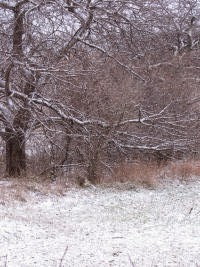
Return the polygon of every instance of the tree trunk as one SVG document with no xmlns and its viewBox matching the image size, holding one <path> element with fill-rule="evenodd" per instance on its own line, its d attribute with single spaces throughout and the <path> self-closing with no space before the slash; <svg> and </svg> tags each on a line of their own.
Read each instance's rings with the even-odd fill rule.
<svg viewBox="0 0 200 267">
<path fill-rule="evenodd" d="M 9 176 L 19 176 L 25 174 L 26 168 L 25 144 L 25 133 L 27 128 L 28 120 L 30 116 L 26 108 L 26 103 L 23 103 L 24 108 L 20 108 L 16 114 L 11 128 L 6 127 L 6 171 Z M 13 58 L 19 60 L 23 57 L 23 47 L 24 19 L 24 13 L 22 9 L 22 2 L 21 2 L 15 6 L 14 11 L 13 38 L 12 42 L 13 46 Z M 26 86 L 29 90 L 29 83 L 27 83 L 24 91 L 26 94 Z"/>
<path fill-rule="evenodd" d="M 30 121 L 30 113 L 28 109 L 20 108 L 22 109 L 19 109 L 13 121 L 13 128 L 6 128 L 6 137 L 7 135 L 6 142 L 6 171 L 9 176 L 20 176 L 25 174 L 26 172 L 26 164 L 25 143 L 25 134 L 27 130 L 29 119 Z"/>
<path fill-rule="evenodd" d="M 90 159 L 89 164 L 87 169 L 88 181 L 92 184 L 97 184 L 99 181 L 98 168 L 99 160 L 98 156 L 98 152 L 96 152 L 93 158 Z"/>
<path fill-rule="evenodd" d="M 26 173 L 26 165 L 25 146 L 25 137 L 23 133 L 19 132 L 12 132 L 14 131 L 7 130 L 7 137 L 8 135 L 6 142 L 6 171 L 9 176 L 19 176 Z"/>
<path fill-rule="evenodd" d="M 89 165 L 87 170 L 88 174 L 88 181 L 92 184 L 96 184 L 98 179 L 97 172 L 96 164 L 92 162 L 91 163 L 90 165 Z"/>
</svg>

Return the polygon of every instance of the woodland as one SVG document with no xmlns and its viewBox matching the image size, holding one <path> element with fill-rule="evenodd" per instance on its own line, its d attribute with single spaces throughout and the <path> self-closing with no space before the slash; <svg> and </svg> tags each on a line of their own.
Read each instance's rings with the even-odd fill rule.
<svg viewBox="0 0 200 267">
<path fill-rule="evenodd" d="M 16 177 L 34 175 L 49 175 L 53 178 L 77 170 L 93 184 L 98 183 L 100 177 L 103 173 L 112 172 L 113 167 L 122 162 L 131 162 L 135 160 L 154 161 L 159 163 L 173 159 L 182 159 L 188 157 L 198 158 L 200 146 L 200 90 L 200 7 L 198 1 L 171 0 L 0 0 L 0 174 Z"/>
</svg>

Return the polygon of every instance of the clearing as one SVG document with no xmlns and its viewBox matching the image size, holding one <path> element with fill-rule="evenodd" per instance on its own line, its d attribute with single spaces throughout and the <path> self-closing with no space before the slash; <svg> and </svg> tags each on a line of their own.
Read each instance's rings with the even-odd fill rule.
<svg viewBox="0 0 200 267">
<path fill-rule="evenodd" d="M 122 185 L 117 185 L 113 188 L 101 187 L 82 189 L 69 189 L 64 196 L 49 195 L 45 196 L 38 191 L 30 191 L 27 198 L 20 201 L 6 202 L 1 201 L 0 208 L 0 266 L 15 267 L 54 267 L 58 266 L 77 267 L 100 267 L 115 266 L 126 267 L 133 266 L 137 267 L 164 266 L 196 267 L 200 265 L 200 181 L 187 183 L 174 181 L 160 185 L 154 190 L 141 188 L 136 190 L 128 184 Z M 1 182 L 0 187 L 9 188 L 9 182 Z M 66 249 L 66 255 L 61 259 Z"/>
</svg>

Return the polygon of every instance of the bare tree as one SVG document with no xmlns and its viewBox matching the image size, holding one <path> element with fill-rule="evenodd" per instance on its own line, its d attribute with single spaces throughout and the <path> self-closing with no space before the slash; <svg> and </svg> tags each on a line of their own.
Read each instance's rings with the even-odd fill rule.
<svg viewBox="0 0 200 267">
<path fill-rule="evenodd" d="M 15 1 L 0 1 L 0 51 L 1 59 L 0 82 L 0 135 L 6 145 L 6 170 L 9 175 L 22 175 L 26 170 L 26 143 L 28 139 L 34 141 L 34 134 L 42 133 L 50 150 L 52 165 L 63 165 L 71 160 L 77 163 L 84 162 L 91 182 L 96 183 L 99 165 L 106 164 L 119 153 L 133 157 L 136 150 L 146 154 L 146 151 L 188 151 L 195 147 L 196 142 L 189 132 L 188 126 L 197 131 L 199 122 L 198 91 L 196 84 L 199 80 L 199 65 L 195 58 L 199 52 L 198 1 L 172 1 L 168 0 L 154 1 L 111 1 L 71 0 L 41 1 L 17 0 Z"/>
<path fill-rule="evenodd" d="M 2 105 L 1 103 L 1 123 L 5 130 L 0 132 L 6 143 L 6 168 L 9 175 L 19 175 L 26 170 L 25 149 L 25 138 L 27 129 L 34 126 L 30 126 L 31 123 L 42 124 L 47 118 L 53 122 L 61 120 L 67 124 L 74 123 L 81 127 L 91 124 L 96 124 L 104 127 L 104 122 L 97 120 L 88 120 L 79 112 L 68 107 L 68 103 L 63 103 L 57 96 L 61 93 L 57 86 L 60 86 L 60 81 L 67 86 L 74 83 L 74 77 L 86 74 L 91 68 L 84 70 L 81 65 L 77 67 L 77 62 L 80 60 L 76 54 L 82 49 L 88 49 L 89 54 L 91 49 L 100 52 L 116 61 L 120 65 L 131 70 L 113 54 L 109 52 L 111 45 L 108 41 L 109 30 L 119 29 L 119 24 L 124 23 L 125 19 L 123 16 L 126 12 L 129 2 L 124 6 L 122 2 L 116 3 L 112 2 L 72 1 L 58 1 L 50 2 L 38 1 L 34 2 L 28 1 L 17 1 L 13 2 L 5 1 L 0 2 L 2 33 L 1 53 L 2 59 L 1 84 Z M 134 75 L 139 79 L 142 79 L 137 73 L 132 70 Z M 52 118 L 51 114 L 57 114 L 59 118 Z M 104 38 L 105 41 L 99 44 L 100 38 Z"/>
</svg>

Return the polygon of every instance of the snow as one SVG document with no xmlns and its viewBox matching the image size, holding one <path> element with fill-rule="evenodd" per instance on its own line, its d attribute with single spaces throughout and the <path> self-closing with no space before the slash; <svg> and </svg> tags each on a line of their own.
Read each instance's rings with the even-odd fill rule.
<svg viewBox="0 0 200 267">
<path fill-rule="evenodd" d="M 0 266 L 5 266 L 6 261 L 8 267 L 37 267 L 69 266 L 94 267 L 101 266 L 105 267 L 110 266 L 139 266 L 166 266 L 197 267 L 200 261 L 200 181 L 185 183 L 174 181 L 158 186 L 155 190 L 145 189 L 136 189 L 128 185 L 117 185 L 113 188 L 101 187 L 82 189 L 70 189 L 64 196 L 60 197 L 54 195 L 44 196 L 37 193 L 30 192 L 29 199 L 25 202 L 14 201 L 0 205 Z M 61 263 L 61 259 L 66 249 L 66 254 Z"/>
</svg>

